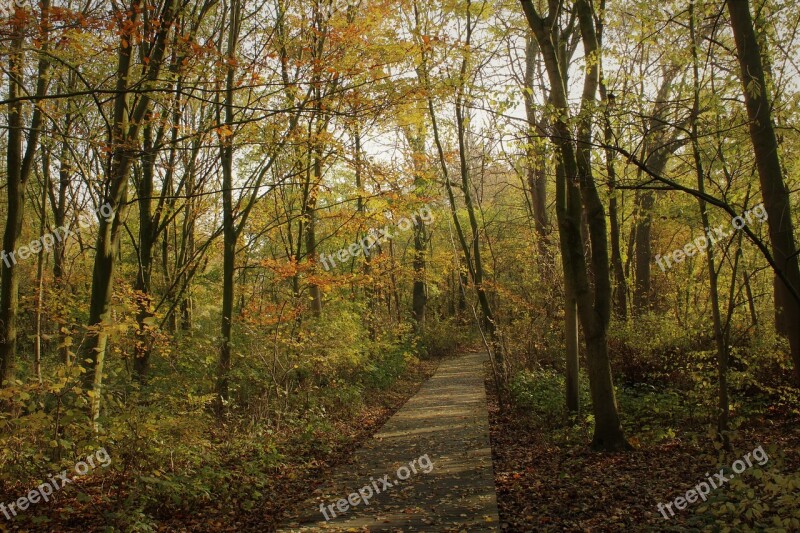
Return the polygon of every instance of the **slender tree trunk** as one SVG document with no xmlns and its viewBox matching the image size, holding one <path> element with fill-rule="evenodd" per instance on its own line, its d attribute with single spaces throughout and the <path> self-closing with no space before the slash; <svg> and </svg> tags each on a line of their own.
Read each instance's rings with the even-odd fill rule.
<svg viewBox="0 0 800 533">
<path fill-rule="evenodd" d="M 234 89 L 235 61 L 241 10 L 240 0 L 233 0 L 230 16 L 227 51 L 228 64 L 226 73 L 224 111 L 225 115 L 224 121 L 228 134 L 221 138 L 220 154 L 223 180 L 223 285 L 221 323 L 221 340 L 217 387 L 218 402 L 217 411 L 221 415 L 229 398 L 229 375 L 231 368 L 231 352 L 234 293 L 235 258 L 237 238 L 233 208 L 233 155 Z"/>
<path fill-rule="evenodd" d="M 642 190 L 637 194 L 636 203 L 637 220 L 635 234 L 635 254 L 634 263 L 635 281 L 633 295 L 633 307 L 637 314 L 642 314 L 650 309 L 652 291 L 651 286 L 651 277 L 652 251 L 651 244 L 652 222 L 652 210 L 655 203 L 654 191 Z"/>
<path fill-rule="evenodd" d="M 565 344 L 566 378 L 566 405 L 569 413 L 576 413 L 580 411 L 579 376 L 580 371 L 579 358 L 579 323 L 577 303 L 573 279 L 574 263 L 570 241 L 579 230 L 581 210 L 580 204 L 574 190 L 569 195 L 566 169 L 560 153 L 556 169 L 556 213 L 559 231 L 559 239 L 564 279 L 564 289 L 565 297 L 564 301 L 565 315 L 564 322 Z"/>
<path fill-rule="evenodd" d="M 651 310 L 654 302 L 654 296 L 652 288 L 652 219 L 657 194 L 653 190 L 641 189 L 636 196 L 636 211 L 637 219 L 633 230 L 634 238 L 634 277 L 633 309 L 636 314 L 641 314 Z M 668 108 L 666 104 L 675 78 L 680 70 L 673 65 L 665 70 L 664 77 L 657 93 L 647 130 L 648 144 L 644 149 L 644 156 L 649 168 L 660 175 L 664 173 L 670 157 L 682 143 L 677 141 L 676 136 L 680 129 L 676 127 L 672 133 L 667 132 L 669 120 L 666 115 Z"/>
<path fill-rule="evenodd" d="M 42 384 L 42 334 L 44 291 L 44 265 L 47 251 L 43 250 L 38 254 L 37 261 L 37 291 L 35 317 L 34 364 L 34 372 L 39 383 Z M 39 234 L 44 236 L 47 231 L 47 194 L 49 182 L 49 169 L 50 161 L 49 152 L 45 151 L 42 158 L 42 173 L 40 205 L 40 221 Z"/>
<path fill-rule="evenodd" d="M 414 323 L 415 330 L 418 334 L 422 332 L 425 323 L 427 302 L 426 271 L 426 262 L 425 257 L 427 250 L 427 230 L 421 217 L 417 215 L 416 220 L 417 223 L 414 229 L 414 255 L 413 264 L 414 280 L 412 296 L 412 316 Z"/>
<path fill-rule="evenodd" d="M 11 42 L 8 76 L 9 89 L 8 94 L 10 101 L 8 115 L 8 135 L 6 155 L 7 171 L 7 199 L 6 223 L 3 241 L 2 269 L 0 289 L 0 385 L 9 385 L 14 381 L 16 374 L 17 318 L 19 298 L 19 267 L 16 256 L 12 255 L 17 249 L 17 244 L 21 234 L 24 215 L 26 178 L 21 172 L 23 135 L 22 128 L 22 103 L 13 101 L 21 95 L 24 56 L 22 49 L 24 41 L 23 27 L 19 26 Z"/>
<path fill-rule="evenodd" d="M 317 257 L 317 243 L 316 230 L 318 197 L 323 178 L 324 152 L 325 141 L 324 136 L 327 131 L 331 116 L 325 113 L 323 100 L 326 95 L 322 88 L 325 81 L 323 74 L 324 51 L 327 38 L 326 17 L 321 3 L 317 1 L 313 5 L 314 28 L 312 50 L 314 61 L 311 78 L 314 95 L 314 112 L 309 123 L 309 157 L 313 174 L 308 177 L 304 194 L 304 203 L 306 259 L 310 265 L 312 274 L 318 272 Z M 309 284 L 313 316 L 318 317 L 322 315 L 323 306 L 322 289 L 313 279 Z M 331 88 L 335 90 L 337 78 L 335 76 Z"/>
<path fill-rule="evenodd" d="M 614 139 L 611 115 L 615 104 L 613 95 L 609 95 L 605 82 L 602 62 L 600 68 L 600 82 L 598 87 L 601 100 L 603 104 L 605 155 L 605 164 L 608 177 L 609 197 L 609 217 L 610 229 L 611 263 L 614 282 L 612 296 L 614 313 L 622 320 L 627 320 L 628 314 L 628 288 L 621 253 L 621 233 L 617 186 L 617 177 L 615 163 L 615 154 L 612 148 Z M 600 23 L 597 33 L 598 45 L 602 50 L 603 42 L 603 32 L 604 26 Z"/>
<path fill-rule="evenodd" d="M 313 174 L 311 181 L 308 185 L 307 199 L 305 207 L 306 217 L 305 239 L 307 260 L 312 266 L 312 271 L 316 270 L 317 245 L 316 244 L 316 231 L 318 192 L 322 179 L 322 156 L 320 147 L 315 147 L 312 149 L 313 155 Z M 315 283 L 311 283 L 309 289 L 312 302 L 312 312 L 314 316 L 320 317 L 323 309 L 322 294 L 320 287 Z M 317 136 L 318 138 L 316 142 L 319 142 L 321 131 L 319 131 Z"/>
<path fill-rule="evenodd" d="M 175 270 L 171 269 L 169 264 L 170 250 L 170 231 L 164 231 L 161 236 L 161 269 L 164 277 L 165 285 L 168 287 L 166 296 L 168 301 L 174 302 L 177 288 L 177 281 L 175 278 Z M 164 320 L 168 331 L 173 334 L 177 331 L 177 318 L 173 307 L 168 312 Z M 173 194 L 167 185 L 167 194 Z"/>
<path fill-rule="evenodd" d="M 460 267 L 458 274 L 458 279 L 457 281 L 462 289 L 458 291 L 458 313 L 463 315 L 467 309 L 467 304 L 465 290 L 462 290 L 467 287 L 469 280 L 467 274 L 463 268 L 464 267 Z"/>
<path fill-rule="evenodd" d="M 183 259 L 179 264 L 179 268 L 184 269 L 188 259 L 194 257 L 196 251 L 195 234 L 195 218 L 193 202 L 188 198 L 185 211 L 184 230 L 186 245 L 183 255 Z M 193 311 L 192 282 L 190 276 L 188 274 L 183 275 L 182 286 L 185 287 L 180 305 L 181 311 L 181 329 L 186 332 L 191 332 L 193 324 Z M 194 179 L 191 175 L 187 180 L 187 187 L 190 192 L 194 190 Z M 191 192 L 187 194 L 191 196 Z"/>
<path fill-rule="evenodd" d="M 728 436 L 729 404 L 727 377 L 729 356 L 727 342 L 722 320 L 719 297 L 719 277 L 716 265 L 714 243 L 710 243 L 706 252 L 706 259 L 709 276 L 713 326 L 718 362 L 718 402 L 717 425 L 718 433 L 726 449 L 730 447 Z M 696 24 L 694 4 L 690 2 L 689 7 L 690 26 L 693 66 L 693 105 L 691 123 L 691 139 L 699 192 L 705 194 L 705 174 L 701 150 L 699 142 L 700 92 L 699 64 L 695 26 Z M 698 200 L 703 228 L 710 228 L 710 223 L 706 203 L 702 198 Z M 730 284 L 735 285 L 735 272 Z"/>
<path fill-rule="evenodd" d="M 412 317 L 414 324 L 415 332 L 419 335 L 422 331 L 425 323 L 427 300 L 426 271 L 426 259 L 428 240 L 427 229 L 424 222 L 420 216 L 416 216 L 414 230 L 414 255 L 412 264 L 414 280 L 412 292 Z M 426 170 L 424 166 L 426 142 L 424 131 L 424 126 L 419 126 L 419 130 L 416 134 L 411 131 L 407 131 L 407 138 L 412 151 L 412 161 L 414 173 L 414 189 L 417 197 L 424 196 L 427 184 L 427 180 L 425 176 Z M 424 113 L 424 109 L 420 110 Z"/>
<path fill-rule="evenodd" d="M 612 269 L 614 281 L 613 297 L 613 310 L 617 317 L 626 320 L 628 313 L 627 293 L 628 289 L 622 260 L 621 247 L 621 238 L 620 217 L 618 204 L 617 179 L 615 164 L 615 155 L 611 147 L 614 140 L 610 114 L 613 103 L 609 99 L 605 85 L 602 80 L 599 86 L 601 99 L 605 106 L 604 113 L 604 141 L 606 145 L 605 153 L 609 187 L 609 211 L 611 258 Z"/>
<path fill-rule="evenodd" d="M 751 319 L 751 324 L 758 332 L 760 325 L 756 309 L 755 300 L 753 293 L 752 288 L 750 281 L 750 274 L 745 272 L 744 279 L 744 285 L 746 292 L 748 307 Z"/>
<path fill-rule="evenodd" d="M 495 385 L 501 395 L 505 381 L 505 365 L 501 347 L 498 341 L 495 320 L 489 299 L 483 284 L 483 270 L 480 255 L 480 245 L 477 219 L 471 195 L 464 115 L 465 86 L 468 61 L 467 56 L 462 60 L 455 107 L 459 154 L 460 171 L 462 180 L 461 187 L 470 220 L 473 242 L 469 245 L 457 213 L 457 206 L 446 155 L 441 140 L 429 78 L 427 54 L 423 45 L 421 65 L 416 70 L 423 87 L 428 91 L 427 101 L 433 136 L 449 202 L 452 219 L 463 254 L 469 275 L 475 285 L 482 316 L 482 326 L 488 331 L 490 355 L 493 363 Z M 466 44 L 469 49 L 473 28 L 470 0 L 468 0 L 466 7 L 467 20 L 466 29 Z M 415 1 L 414 9 L 418 29 L 420 25 L 418 6 Z"/>
<path fill-rule="evenodd" d="M 611 252 L 611 260 L 614 279 L 613 306 L 615 314 L 621 319 L 626 320 L 628 315 L 628 309 L 627 296 L 628 289 L 623 266 L 621 251 L 621 238 L 620 219 L 616 186 L 616 174 L 614 169 L 613 158 L 607 160 L 607 166 L 609 174 L 609 186 L 610 190 L 609 209 Z"/>
<path fill-rule="evenodd" d="M 547 159 L 542 146 L 537 137 L 545 129 L 544 116 L 540 120 L 536 115 L 533 97 L 536 63 L 540 55 L 537 41 L 533 35 L 527 37 L 524 94 L 528 130 L 526 166 L 528 174 L 528 184 L 532 197 L 532 207 L 536 232 L 539 238 L 540 254 L 545 255 L 549 222 L 546 210 L 547 206 L 546 187 L 546 167 Z"/>
<path fill-rule="evenodd" d="M 354 134 L 355 140 L 355 152 L 354 156 L 355 166 L 355 176 L 356 188 L 359 192 L 357 200 L 357 211 L 362 217 L 366 217 L 366 203 L 364 200 L 363 188 L 362 149 L 362 137 L 360 128 L 356 127 Z M 366 324 L 370 340 L 374 342 L 377 338 L 377 331 L 378 293 L 371 281 L 365 288 L 365 296 L 367 300 L 368 309 L 366 319 Z M 364 274 L 369 278 L 372 271 L 371 254 L 365 254 L 364 270 Z M 366 237 L 365 233 L 362 238 Z"/>
<path fill-rule="evenodd" d="M 141 175 L 138 188 L 139 226 L 139 251 L 137 275 L 134 285 L 137 309 L 137 337 L 135 345 L 134 366 L 135 375 L 139 381 L 144 381 L 148 372 L 151 349 L 151 342 L 147 321 L 153 317 L 150 291 L 151 283 L 153 259 L 153 252 L 156 242 L 156 238 L 152 215 L 152 203 L 155 162 L 157 151 L 154 147 L 153 132 L 153 127 L 148 116 L 148 123 L 144 129 L 144 140 Z"/>
<path fill-rule="evenodd" d="M 465 117 L 468 63 L 466 56 L 461 62 L 460 80 L 455 103 L 457 136 L 458 138 L 461 181 L 461 188 L 470 225 L 472 244 L 473 281 L 475 285 L 484 325 L 492 342 L 493 354 L 495 365 L 499 373 L 499 381 L 504 384 L 506 377 L 505 363 L 501 347 L 497 338 L 497 330 L 493 310 L 484 283 L 484 273 L 479 228 L 471 187 L 470 171 L 468 159 L 467 135 Z M 473 28 L 471 14 L 471 2 L 468 0 L 466 10 L 467 15 L 466 28 L 466 45 L 470 46 Z"/>
<path fill-rule="evenodd" d="M 67 192 L 72 173 L 71 160 L 71 154 L 68 146 L 72 122 L 70 99 L 67 99 L 67 114 L 64 127 L 65 137 L 61 145 L 59 168 L 59 181 L 57 193 L 51 193 L 51 200 L 54 217 L 53 228 L 62 228 L 66 222 L 66 210 Z M 66 243 L 65 239 L 56 238 L 53 250 L 53 275 L 54 283 L 58 291 L 63 294 L 67 289 L 64 278 L 64 267 L 66 259 Z M 58 333 L 58 349 L 60 361 L 67 365 L 72 363 L 71 353 L 66 325 L 59 322 Z M 67 91 L 72 90 L 72 76 Z"/>
</svg>

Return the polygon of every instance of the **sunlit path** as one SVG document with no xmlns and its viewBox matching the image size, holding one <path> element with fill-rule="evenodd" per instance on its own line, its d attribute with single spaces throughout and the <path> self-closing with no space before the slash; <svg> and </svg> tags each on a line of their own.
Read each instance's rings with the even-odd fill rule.
<svg viewBox="0 0 800 533">
<path fill-rule="evenodd" d="M 336 469 L 312 498 L 296 507 L 298 516 L 281 531 L 337 530 L 342 531 L 497 531 L 498 519 L 489 439 L 484 377 L 485 354 L 471 354 L 443 363 L 434 375 L 408 403 L 389 420 L 379 432 L 345 464 Z"/>
</svg>

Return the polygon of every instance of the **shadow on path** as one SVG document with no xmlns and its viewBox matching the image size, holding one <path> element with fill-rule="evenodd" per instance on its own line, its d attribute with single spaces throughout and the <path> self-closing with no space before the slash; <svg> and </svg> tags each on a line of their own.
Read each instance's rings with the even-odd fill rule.
<svg viewBox="0 0 800 533">
<path fill-rule="evenodd" d="M 488 418 L 484 381 L 485 354 L 470 354 L 442 363 L 432 378 L 382 428 L 376 435 L 354 454 L 350 461 L 334 470 L 329 481 L 315 491 L 313 497 L 297 506 L 297 514 L 279 532 L 336 531 L 359 531 L 488 532 L 497 531 L 498 517 L 488 427 Z"/>
</svg>

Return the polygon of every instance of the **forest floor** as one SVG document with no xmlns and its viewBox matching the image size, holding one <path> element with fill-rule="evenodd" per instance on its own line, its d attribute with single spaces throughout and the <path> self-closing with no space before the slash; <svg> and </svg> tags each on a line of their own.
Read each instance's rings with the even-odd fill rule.
<svg viewBox="0 0 800 533">
<path fill-rule="evenodd" d="M 374 437 L 329 475 L 327 481 L 308 499 L 295 508 L 297 515 L 282 531 L 435 531 L 440 532 L 497 531 L 498 520 L 488 427 L 488 417 L 485 391 L 483 386 L 485 354 L 471 353 L 442 363 L 433 377 L 381 429 Z"/>
<path fill-rule="evenodd" d="M 514 532 L 699 531 L 733 531 L 798 531 L 791 526 L 764 526 L 785 517 L 772 511 L 778 499 L 800 492 L 787 478 L 800 470 L 800 432 L 796 416 L 782 415 L 773 420 L 759 420 L 736 431 L 735 452 L 721 462 L 722 453 L 699 428 L 681 432 L 674 437 L 655 443 L 638 440 L 635 429 L 626 428 L 630 442 L 635 442 L 635 452 L 619 454 L 595 453 L 588 448 L 588 435 L 552 420 L 543 420 L 518 409 L 501 413 L 492 382 L 487 379 L 493 457 L 501 530 Z M 751 450 L 760 445 L 772 451 L 764 472 L 745 472 L 740 479 L 712 491 L 707 503 L 697 501 L 668 519 L 663 517 L 657 507 L 659 503 L 667 504 L 716 473 L 722 465 L 730 465 L 740 450 Z"/>
<path fill-rule="evenodd" d="M 265 532 L 274 531 L 286 512 L 311 494 L 312 490 L 339 464 L 347 460 L 354 450 L 381 428 L 387 420 L 411 398 L 437 369 L 440 361 L 416 360 L 385 390 L 369 390 L 362 403 L 348 415 L 336 416 L 328 430 L 317 430 L 311 443 L 301 435 L 282 432 L 275 435 L 282 440 L 276 443 L 285 458 L 274 469 L 260 473 L 266 484 L 260 491 L 252 490 L 249 496 L 258 502 L 248 510 L 211 499 L 203 506 L 179 511 L 171 510 L 156 514 L 148 527 L 140 530 L 167 532 Z M 110 531 L 109 513 L 117 512 L 107 497 L 100 496 L 104 491 L 101 480 L 86 479 L 59 494 L 59 498 L 48 505 L 38 505 L 36 520 L 29 520 L 31 514 L 21 515 L 15 522 L 8 522 L 0 517 L 0 531 L 52 532 L 81 531 Z M 24 489 L 19 487 L 0 499 L 0 501 L 13 501 L 10 497 Z M 225 440 L 225 428 L 221 428 L 216 439 Z"/>
<path fill-rule="evenodd" d="M 671 404 L 659 405 L 649 396 L 639 396 L 637 401 L 653 418 L 624 411 L 632 396 L 625 387 L 618 388 L 626 433 L 636 450 L 622 454 L 595 453 L 590 450 L 591 422 L 587 415 L 571 421 L 553 411 L 545 415 L 517 403 L 501 414 L 483 354 L 468 352 L 462 356 L 435 361 L 415 361 L 384 389 L 368 391 L 363 402 L 331 419 L 332 427 L 316 428 L 311 441 L 299 434 L 279 433 L 283 459 L 268 471 L 258 471 L 267 484 L 251 496 L 256 502 L 249 510 L 211 499 L 205 506 L 155 514 L 150 531 L 189 532 L 272 532 L 284 523 L 284 532 L 329 530 L 352 531 L 507 531 L 517 533 L 537 531 L 718 531 L 723 524 L 733 531 L 800 531 L 800 526 L 778 524 L 800 500 L 800 415 L 786 404 L 769 404 L 755 416 L 744 417 L 732 435 L 733 453 L 724 454 L 708 433 L 709 423 L 697 415 L 690 421 Z M 68 490 L 48 506 L 39 506 L 50 522 L 0 523 L 0 531 L 109 531 L 104 514 L 113 511 L 108 500 L 101 500 L 101 480 L 80 484 L 85 497 L 75 497 L 77 489 Z M 764 468 L 753 466 L 735 480 L 713 491 L 707 502 L 697 502 L 668 519 L 659 514 L 658 505 L 669 503 L 749 451 L 761 446 L 770 453 Z M 530 387 L 541 392 L 560 409 L 559 394 L 531 381 Z M 749 399 L 740 397 L 739 409 Z"/>
</svg>

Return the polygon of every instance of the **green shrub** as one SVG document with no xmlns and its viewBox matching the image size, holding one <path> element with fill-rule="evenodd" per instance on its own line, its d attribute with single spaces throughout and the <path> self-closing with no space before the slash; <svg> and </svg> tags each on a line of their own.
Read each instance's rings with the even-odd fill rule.
<svg viewBox="0 0 800 533">
<path fill-rule="evenodd" d="M 783 474 L 787 470 L 781 451 L 772 447 L 768 451 L 770 460 L 763 466 L 755 465 L 745 471 L 743 475 L 736 476 L 720 489 L 713 491 L 706 502 L 694 509 L 693 516 L 688 520 L 688 524 L 706 531 L 718 531 L 718 524 L 724 524 L 732 531 L 800 531 L 800 473 L 795 472 Z M 731 458 L 722 456 L 719 461 L 726 464 Z"/>
<path fill-rule="evenodd" d="M 520 372 L 513 377 L 509 385 L 510 394 L 516 405 L 532 416 L 544 423 L 554 420 L 562 420 L 565 413 L 565 377 L 554 369 L 544 368 L 539 368 L 534 370 Z"/>
<path fill-rule="evenodd" d="M 471 329 L 465 326 L 459 319 L 451 317 L 439 320 L 430 320 L 426 322 L 422 336 L 419 352 L 422 357 L 435 358 L 451 357 L 457 355 L 462 341 L 470 336 Z"/>
<path fill-rule="evenodd" d="M 407 368 L 408 360 L 412 358 L 410 347 L 403 346 L 389 347 L 383 354 L 378 354 L 370 360 L 363 374 L 362 379 L 366 386 L 375 389 L 384 390 L 389 388 L 395 381 Z"/>
<path fill-rule="evenodd" d="M 629 322 L 615 322 L 609 330 L 609 350 L 613 369 L 619 377 L 618 382 L 627 384 L 646 383 L 662 387 L 666 386 L 683 389 L 692 387 L 694 382 L 692 370 L 710 370 L 713 366 L 713 359 L 709 357 L 698 357 L 697 353 L 712 348 L 710 335 L 690 327 L 682 327 L 652 313 L 639 316 Z"/>
</svg>

